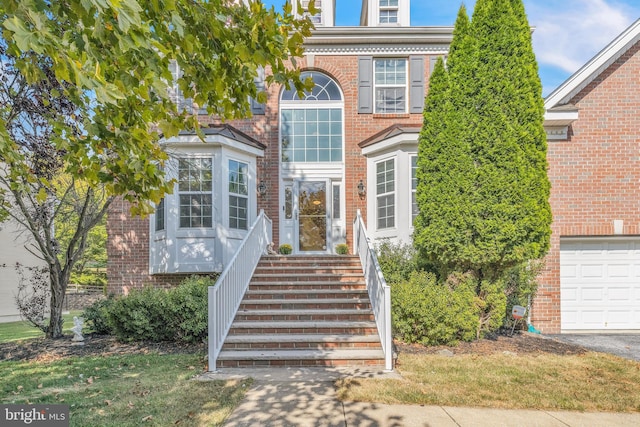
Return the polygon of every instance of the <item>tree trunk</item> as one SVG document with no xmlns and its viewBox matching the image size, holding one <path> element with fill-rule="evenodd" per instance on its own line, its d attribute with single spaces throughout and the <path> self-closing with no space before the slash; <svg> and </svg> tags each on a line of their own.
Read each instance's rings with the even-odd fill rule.
<svg viewBox="0 0 640 427">
<path fill-rule="evenodd" d="M 63 320 L 62 316 L 64 299 L 68 283 L 69 275 L 60 270 L 59 266 L 50 266 L 51 301 L 50 304 L 50 316 L 49 325 L 46 332 L 46 338 L 52 338 L 50 339 L 61 338 L 63 335 Z"/>
</svg>

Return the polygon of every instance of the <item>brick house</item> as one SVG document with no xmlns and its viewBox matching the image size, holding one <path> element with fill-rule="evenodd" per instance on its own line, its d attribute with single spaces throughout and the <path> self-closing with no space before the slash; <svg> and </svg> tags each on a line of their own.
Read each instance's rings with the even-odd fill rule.
<svg viewBox="0 0 640 427">
<path fill-rule="evenodd" d="M 273 240 L 276 245 L 292 244 L 294 255 L 332 255 L 338 243 L 353 244 L 352 221 L 361 210 L 371 239 L 391 238 L 410 243 L 415 213 L 415 171 L 418 135 L 430 72 L 438 57 L 446 55 L 452 38 L 453 27 L 410 27 L 409 0 L 363 0 L 360 27 L 335 27 L 334 2 L 324 0 L 321 14 L 313 17 L 317 28 L 305 43 L 306 53 L 300 63 L 304 76 L 311 75 L 317 85 L 304 99 L 276 84 L 267 89 L 267 104 L 253 104 L 253 118 L 222 124 L 202 115 L 206 138 L 204 145 L 195 135 L 185 134 L 161 142 L 172 155 L 165 172 L 179 181 L 173 194 L 167 196 L 148 219 L 130 218 L 126 202 L 114 203 L 108 218 L 108 275 L 110 291 L 118 293 L 147 284 L 170 287 L 192 273 L 212 273 L 222 271 L 262 209 L 273 222 Z M 549 141 L 549 162 L 554 218 L 552 244 L 534 308 L 532 323 L 545 334 L 574 329 L 640 329 L 640 263 L 638 126 L 639 122 L 638 37 L 640 26 L 638 22 L 548 97 L 546 122 Z M 625 286 L 579 280 L 609 267 L 609 277 L 628 272 Z M 626 301 L 626 321 L 602 320 L 604 315 L 616 315 L 615 301 Z M 600 298 L 601 307 L 593 309 L 593 298 Z"/>
<path fill-rule="evenodd" d="M 208 117 L 201 116 L 207 141 L 203 145 L 195 135 L 186 134 L 161 142 L 173 156 L 166 168 L 167 176 L 179 179 L 174 195 L 168 195 L 150 219 L 130 218 L 125 202 L 115 203 L 108 217 L 109 287 L 115 293 L 144 284 L 169 285 L 176 283 L 190 273 L 221 272 L 262 208 L 273 221 L 273 240 L 276 245 L 291 243 L 294 254 L 334 254 L 337 243 L 352 243 L 351 228 L 357 210 L 361 209 L 373 238 L 398 237 L 411 239 L 412 183 L 419 131 L 430 70 L 438 56 L 445 55 L 452 38 L 452 27 L 409 27 L 409 0 L 364 0 L 360 27 L 335 27 L 333 2 L 325 0 L 321 14 L 314 17 L 317 28 L 305 44 L 306 52 L 301 64 L 304 76 L 311 75 L 316 83 L 314 90 L 304 99 L 276 84 L 267 89 L 268 101 L 263 105 L 254 103 L 252 119 L 220 124 Z"/>
<path fill-rule="evenodd" d="M 553 216 L 551 248 L 546 260 L 546 270 L 539 281 L 540 286 L 533 313 L 533 324 L 544 332 L 579 330 L 584 331 L 640 330 L 640 21 L 639 19 L 545 99 L 548 146 L 549 176 L 552 184 L 551 201 Z"/>
</svg>

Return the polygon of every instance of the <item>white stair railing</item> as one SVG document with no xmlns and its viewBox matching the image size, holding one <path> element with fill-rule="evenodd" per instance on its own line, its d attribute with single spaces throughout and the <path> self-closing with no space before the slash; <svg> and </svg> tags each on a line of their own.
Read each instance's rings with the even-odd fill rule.
<svg viewBox="0 0 640 427">
<path fill-rule="evenodd" d="M 359 208 L 353 224 L 353 239 L 354 253 L 359 255 L 365 278 L 367 288 L 374 314 L 385 358 L 385 369 L 389 370 L 393 370 L 393 347 L 391 325 L 391 300 L 390 287 L 387 285 L 378 262 L 375 250 L 367 234 L 366 228 Z"/>
<path fill-rule="evenodd" d="M 266 253 L 268 245 L 272 240 L 272 221 L 266 215 L 262 209 L 259 215 L 248 232 L 245 238 L 241 243 L 239 248 L 214 285 L 209 287 L 208 292 L 208 361 L 209 371 L 215 371 L 218 357 L 244 295 L 257 265 L 262 255 Z"/>
</svg>

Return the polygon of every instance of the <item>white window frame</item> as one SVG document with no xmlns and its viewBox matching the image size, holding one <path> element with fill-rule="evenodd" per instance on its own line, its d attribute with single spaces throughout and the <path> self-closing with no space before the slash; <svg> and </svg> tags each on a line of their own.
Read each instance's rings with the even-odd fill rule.
<svg viewBox="0 0 640 427">
<path fill-rule="evenodd" d="M 377 58 L 374 58 L 373 69 L 373 92 L 374 114 L 404 114 L 408 112 L 409 98 L 409 75 L 409 63 L 408 58 L 388 57 L 381 57 Z M 400 61 L 404 62 L 404 83 L 378 83 L 377 63 L 383 61 Z M 379 108 L 379 104 L 378 89 L 403 89 L 403 95 L 404 109 L 389 111 L 385 108 Z M 385 67 L 384 75 L 386 81 L 386 76 L 389 74 Z M 385 105 L 383 102 L 381 105 Z"/>
<path fill-rule="evenodd" d="M 177 194 L 178 218 L 178 229 L 212 229 L 214 225 L 213 211 L 214 201 L 214 180 L 213 176 L 214 160 L 212 157 L 199 156 L 197 157 L 178 157 L 177 161 L 178 165 Z M 182 181 L 180 175 L 182 162 L 198 162 L 199 166 L 198 171 L 201 178 L 201 172 L 205 170 L 202 166 L 204 159 L 210 163 L 210 174 L 211 178 L 208 190 L 202 188 L 195 190 L 191 188 L 191 180 L 189 180 L 189 188 L 185 190 L 181 188 Z M 190 212 L 189 219 L 190 226 L 183 226 L 182 218 L 183 220 L 182 211 L 183 205 L 181 200 L 183 196 L 195 196 L 205 197 L 209 195 L 211 202 L 209 215 L 200 214 L 201 225 L 194 226 L 192 212 Z M 210 219 L 210 225 L 204 225 L 206 217 Z M 204 209 L 205 205 L 200 208 Z"/>
<path fill-rule="evenodd" d="M 392 0 L 379 0 L 379 12 L 378 23 L 382 25 L 397 25 L 399 22 L 399 0 L 395 0 L 395 5 L 390 4 Z M 389 20 L 390 16 L 395 16 L 395 20 Z"/>
<path fill-rule="evenodd" d="M 239 230 L 247 230 L 249 225 L 249 205 L 250 165 L 246 162 L 230 158 L 228 160 L 228 175 L 227 179 L 228 189 L 228 196 L 229 210 L 228 214 L 229 228 Z M 232 191 L 232 172 L 238 172 L 240 175 L 241 166 L 245 168 L 244 184 L 241 184 L 238 180 L 238 191 Z M 232 203 L 233 198 L 246 201 L 244 207 Z M 239 165 L 238 169 L 232 169 L 232 163 Z M 237 216 L 232 216 L 232 209 L 236 209 Z M 240 213 L 243 208 L 244 212 L 244 216 Z M 244 191 L 242 191 L 242 186 L 244 186 Z"/>
<path fill-rule="evenodd" d="M 376 213 L 376 230 L 386 230 L 396 228 L 397 188 L 396 163 L 396 157 L 381 160 L 375 163 L 375 177 L 376 201 L 375 205 Z M 389 204 L 385 202 L 386 216 L 380 217 L 381 200 L 387 200 L 390 196 L 393 203 Z M 382 175 L 383 181 L 380 180 L 381 174 L 378 169 L 381 164 L 386 165 Z M 386 164 L 391 163 L 392 167 L 391 172 Z M 391 215 L 389 215 L 389 206 L 391 206 Z M 391 173 L 391 180 L 388 180 L 390 171 Z M 384 220 L 384 224 L 381 225 L 381 220 Z M 391 224 L 388 223 L 391 219 Z"/>
<path fill-rule="evenodd" d="M 166 205 L 165 196 L 157 203 L 155 210 L 154 225 L 154 231 L 157 233 L 165 232 L 167 228 L 167 224 Z M 159 224 L 161 220 L 161 225 Z"/>
<path fill-rule="evenodd" d="M 301 2 L 302 8 L 302 12 L 303 10 L 302 16 L 308 16 L 313 24 L 321 26 L 323 25 L 322 6 L 322 0 L 315 0 L 315 8 L 320 10 L 320 12 L 312 16 L 308 11 L 308 5 L 311 0 L 302 0 Z"/>
<path fill-rule="evenodd" d="M 411 189 L 411 205 L 410 209 L 411 227 L 414 227 L 414 222 L 416 218 L 418 213 L 417 194 L 417 165 L 418 155 L 410 155 L 410 167 L 411 173 L 410 177 Z"/>
</svg>

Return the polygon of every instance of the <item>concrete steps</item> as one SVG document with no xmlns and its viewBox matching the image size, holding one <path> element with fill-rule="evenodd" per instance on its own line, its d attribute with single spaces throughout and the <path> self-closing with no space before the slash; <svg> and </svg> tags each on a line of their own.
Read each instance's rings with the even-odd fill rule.
<svg viewBox="0 0 640 427">
<path fill-rule="evenodd" d="M 349 256 L 265 256 L 260 261 L 218 359 L 218 367 L 311 366 L 384 366 L 384 357 L 358 257 Z"/>
</svg>

